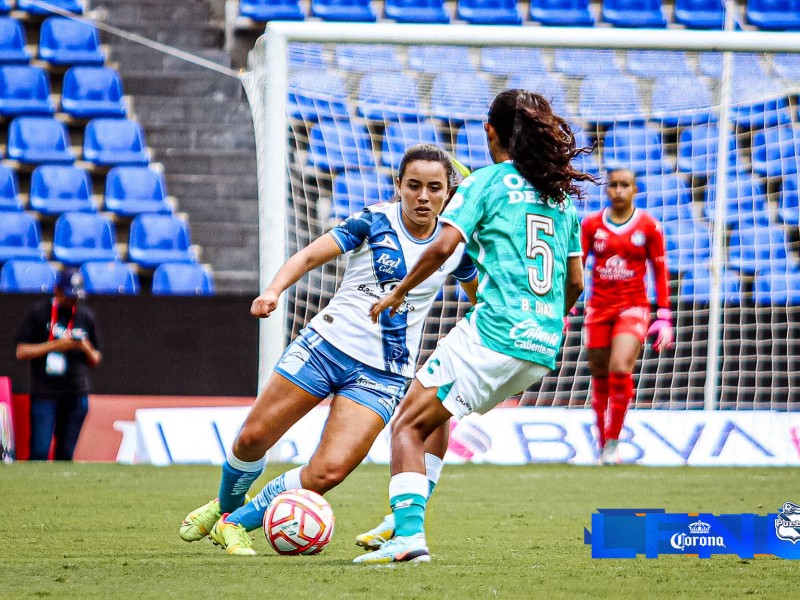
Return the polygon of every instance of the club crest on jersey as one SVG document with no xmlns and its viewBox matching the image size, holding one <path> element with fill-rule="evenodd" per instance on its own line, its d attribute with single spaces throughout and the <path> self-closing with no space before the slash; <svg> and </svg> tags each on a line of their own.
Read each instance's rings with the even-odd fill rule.
<svg viewBox="0 0 800 600">
<path fill-rule="evenodd" d="M 598 269 L 598 273 L 602 279 L 609 280 L 624 280 L 632 278 L 635 274 L 634 270 L 629 268 L 625 259 L 617 255 L 615 255 L 608 258 L 605 262 L 604 266 Z"/>
<path fill-rule="evenodd" d="M 634 246 L 639 247 L 643 247 L 646 242 L 646 238 L 644 233 L 640 231 L 635 231 L 631 237 L 631 241 Z"/>
</svg>

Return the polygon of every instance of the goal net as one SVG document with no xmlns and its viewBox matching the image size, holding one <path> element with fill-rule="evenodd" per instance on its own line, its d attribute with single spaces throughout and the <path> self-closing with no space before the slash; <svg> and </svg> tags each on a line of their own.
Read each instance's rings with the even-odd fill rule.
<svg viewBox="0 0 800 600">
<path fill-rule="evenodd" d="M 472 170 L 491 163 L 482 126 L 490 101 L 503 88 L 523 88 L 544 94 L 575 131 L 579 144 L 597 147 L 580 165 L 603 180 L 607 169 L 626 166 L 638 174 L 636 204 L 661 219 L 665 232 L 677 344 L 659 356 L 647 344 L 636 370 L 637 394 L 634 406 L 655 408 L 792 409 L 800 398 L 800 250 L 798 194 L 800 54 L 791 53 L 792 43 L 781 34 L 746 33 L 661 31 L 643 36 L 634 31 L 448 26 L 405 27 L 390 25 L 280 24 L 271 24 L 251 55 L 252 70 L 245 78 L 257 132 L 261 218 L 261 278 L 264 285 L 287 256 L 308 244 L 343 218 L 369 204 L 392 199 L 399 160 L 407 146 L 424 141 L 438 144 Z M 285 344 L 330 300 L 344 271 L 345 257 L 305 276 L 287 295 L 283 319 L 268 319 L 262 334 L 262 382 Z M 587 407 L 591 384 L 582 343 L 582 311 L 571 320 L 558 368 L 515 400 L 522 405 Z M 453 280 L 446 285 L 428 321 L 420 360 L 469 308 L 465 297 Z M 604 185 L 588 185 L 578 209 L 582 217 L 606 206 Z M 744 50 L 724 54 L 711 49 Z"/>
</svg>

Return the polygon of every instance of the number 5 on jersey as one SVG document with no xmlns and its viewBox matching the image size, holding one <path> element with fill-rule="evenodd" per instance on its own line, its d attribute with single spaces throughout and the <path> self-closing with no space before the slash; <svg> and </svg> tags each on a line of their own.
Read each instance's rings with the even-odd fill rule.
<svg viewBox="0 0 800 600">
<path fill-rule="evenodd" d="M 554 235 L 554 223 L 551 217 L 534 214 L 527 214 L 526 230 L 527 240 L 527 258 L 536 261 L 541 257 L 541 266 L 537 263 L 532 266 L 528 267 L 528 280 L 531 290 L 536 294 L 542 296 L 550 292 L 552 284 L 554 265 L 554 255 L 551 246 L 544 240 L 539 237 L 541 233 L 550 236 Z"/>
</svg>

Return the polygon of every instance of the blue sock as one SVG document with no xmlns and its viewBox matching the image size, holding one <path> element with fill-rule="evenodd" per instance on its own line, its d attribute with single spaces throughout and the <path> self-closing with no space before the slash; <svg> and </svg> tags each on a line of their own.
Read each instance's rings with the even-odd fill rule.
<svg viewBox="0 0 800 600">
<path fill-rule="evenodd" d="M 265 513 L 272 500 L 279 494 L 288 490 L 301 488 L 300 473 L 302 466 L 284 473 L 276 477 L 268 483 L 264 487 L 249 503 L 242 506 L 229 515 L 226 521 L 241 524 L 249 532 L 262 526 Z"/>
<path fill-rule="evenodd" d="M 393 476 L 390 481 L 389 489 L 390 501 L 395 521 L 395 537 L 405 537 L 424 533 L 424 523 L 426 500 L 429 489 L 429 481 L 426 475 L 410 472 L 405 472 Z"/>
<path fill-rule="evenodd" d="M 253 483 L 262 473 L 266 459 L 250 462 L 240 461 L 231 452 L 222 467 L 222 475 L 218 494 L 220 509 L 223 514 L 232 512 L 244 504 L 245 495 Z"/>
</svg>

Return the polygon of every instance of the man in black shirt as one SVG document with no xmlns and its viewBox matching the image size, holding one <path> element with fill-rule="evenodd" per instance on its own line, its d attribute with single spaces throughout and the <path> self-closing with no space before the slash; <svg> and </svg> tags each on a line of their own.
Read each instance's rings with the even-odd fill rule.
<svg viewBox="0 0 800 600">
<path fill-rule="evenodd" d="M 37 302 L 27 315 L 16 336 L 16 359 L 31 361 L 30 460 L 47 460 L 53 436 L 56 440 L 55 460 L 72 460 L 80 431 L 88 410 L 88 395 L 90 390 L 89 369 L 97 366 L 101 359 L 94 313 L 78 301 L 84 297 L 82 276 L 76 268 L 65 268 L 60 274 L 56 284 L 53 298 Z"/>
</svg>

